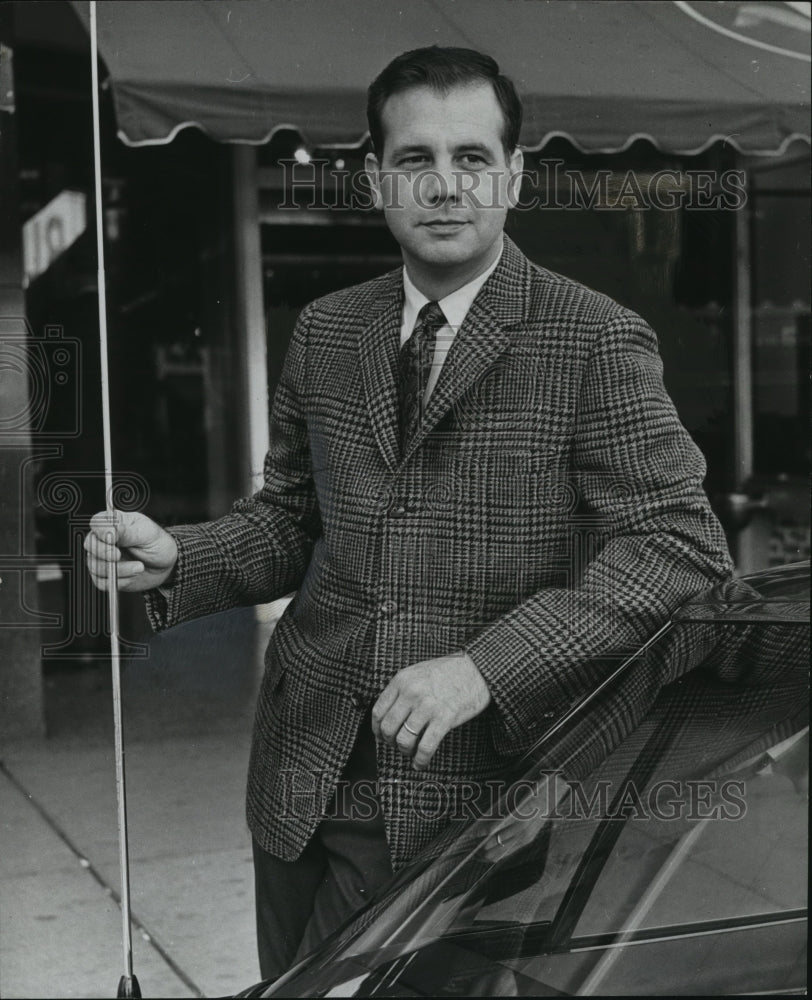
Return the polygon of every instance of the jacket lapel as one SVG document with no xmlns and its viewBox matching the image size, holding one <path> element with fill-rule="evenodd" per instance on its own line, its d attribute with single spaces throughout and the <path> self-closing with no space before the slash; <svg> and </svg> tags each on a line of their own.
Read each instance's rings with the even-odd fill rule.
<svg viewBox="0 0 812 1000">
<path fill-rule="evenodd" d="M 457 401 L 483 378 L 486 373 L 510 344 L 510 328 L 526 322 L 530 275 L 530 263 L 506 236 L 502 257 L 498 266 L 477 295 L 453 341 L 417 431 L 401 460 L 407 460 L 427 435 Z"/>
<path fill-rule="evenodd" d="M 461 328 L 457 331 L 417 430 L 402 457 L 405 462 L 419 446 L 425 437 L 456 402 L 462 396 L 483 377 L 486 372 L 508 346 L 509 336 L 500 323 L 487 302 L 479 295 L 470 308 Z"/>
<path fill-rule="evenodd" d="M 397 375 L 400 325 L 402 321 L 403 295 L 401 270 L 391 272 L 380 291 L 374 312 L 363 329 L 359 339 L 360 366 L 368 410 L 375 438 L 386 463 L 392 473 L 419 447 L 425 437 L 462 395 L 477 383 L 510 344 L 509 328 L 526 322 L 530 282 L 530 264 L 509 238 L 505 237 L 502 257 L 498 266 L 479 292 L 454 339 L 419 427 L 404 455 L 400 456 Z"/>
<path fill-rule="evenodd" d="M 397 365 L 400 327 L 402 320 L 403 294 L 401 273 L 398 269 L 389 276 L 390 286 L 382 288 L 375 313 L 361 332 L 359 340 L 360 365 L 369 416 L 377 443 L 389 469 L 394 472 L 400 462 L 398 397 L 397 392 Z"/>
</svg>

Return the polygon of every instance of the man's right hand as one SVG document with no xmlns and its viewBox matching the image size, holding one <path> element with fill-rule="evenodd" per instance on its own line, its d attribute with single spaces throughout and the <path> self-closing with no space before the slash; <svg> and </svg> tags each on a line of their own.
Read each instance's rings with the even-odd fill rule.
<svg viewBox="0 0 812 1000">
<path fill-rule="evenodd" d="M 112 514 L 104 511 L 93 516 L 84 544 L 88 569 L 95 585 L 101 590 L 108 591 L 111 564 L 116 563 L 118 591 L 145 591 L 165 584 L 173 574 L 178 556 L 177 545 L 172 535 L 141 513 L 116 511 Z"/>
</svg>

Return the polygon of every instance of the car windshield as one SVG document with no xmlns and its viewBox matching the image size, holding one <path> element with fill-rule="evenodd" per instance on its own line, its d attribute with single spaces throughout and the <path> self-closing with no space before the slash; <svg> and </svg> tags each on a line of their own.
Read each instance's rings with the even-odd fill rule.
<svg viewBox="0 0 812 1000">
<path fill-rule="evenodd" d="M 280 994 L 356 995 L 347 984 L 378 982 L 374 995 L 542 995 L 634 992 L 663 995 L 678 945 L 680 968 L 696 968 L 695 990 L 752 991 L 760 982 L 741 954 L 772 948 L 773 966 L 791 970 L 804 943 L 777 931 L 802 924 L 806 903 L 808 731 L 806 727 L 808 636 L 803 625 L 684 623 L 668 631 L 580 714 L 542 746 L 497 813 L 451 828 L 317 955 L 277 983 Z M 678 678 L 661 689 L 641 719 L 631 713 L 622 725 L 612 705 L 643 703 L 638 689 L 652 677 Z M 709 948 L 715 949 L 713 964 L 702 959 Z M 380 977 L 389 977 L 391 994 Z"/>
</svg>

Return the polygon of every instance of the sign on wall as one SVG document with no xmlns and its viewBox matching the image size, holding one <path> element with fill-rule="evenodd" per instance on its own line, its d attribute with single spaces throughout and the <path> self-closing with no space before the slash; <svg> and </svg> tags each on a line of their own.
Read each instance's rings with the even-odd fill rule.
<svg viewBox="0 0 812 1000">
<path fill-rule="evenodd" d="M 23 227 L 24 280 L 26 288 L 31 280 L 46 271 L 52 262 L 73 243 L 86 229 L 86 198 L 84 193 L 66 190 L 61 193 L 26 222 Z"/>
</svg>

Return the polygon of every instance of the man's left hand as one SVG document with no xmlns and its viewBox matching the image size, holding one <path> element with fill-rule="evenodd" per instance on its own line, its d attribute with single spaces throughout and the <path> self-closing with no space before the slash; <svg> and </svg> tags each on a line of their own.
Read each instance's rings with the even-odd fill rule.
<svg viewBox="0 0 812 1000">
<path fill-rule="evenodd" d="M 451 730 L 477 716 L 490 704 L 491 696 L 483 677 L 470 657 L 461 651 L 415 664 L 400 670 L 384 689 L 372 709 L 372 726 L 376 737 L 396 746 L 403 755 L 413 757 L 413 767 L 419 771 L 427 766 L 445 735 Z"/>
</svg>

